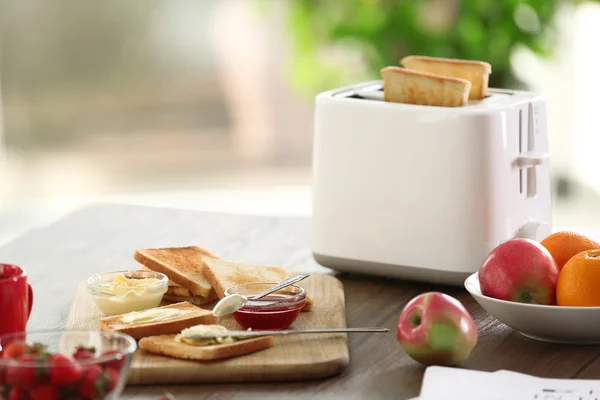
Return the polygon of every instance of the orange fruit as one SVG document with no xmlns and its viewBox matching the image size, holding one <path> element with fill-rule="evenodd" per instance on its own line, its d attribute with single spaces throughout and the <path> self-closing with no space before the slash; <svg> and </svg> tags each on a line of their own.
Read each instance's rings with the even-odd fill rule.
<svg viewBox="0 0 600 400">
<path fill-rule="evenodd" d="M 556 292 L 557 296 L 557 304 L 561 306 L 600 306 L 600 250 L 588 250 L 580 253 L 571 258 L 564 266 L 559 275 Z"/>
<path fill-rule="evenodd" d="M 583 251 L 595 249 L 600 249 L 600 244 L 586 236 L 570 231 L 562 231 L 551 234 L 540 242 L 551 254 L 555 260 L 560 270 L 573 257 Z"/>
</svg>

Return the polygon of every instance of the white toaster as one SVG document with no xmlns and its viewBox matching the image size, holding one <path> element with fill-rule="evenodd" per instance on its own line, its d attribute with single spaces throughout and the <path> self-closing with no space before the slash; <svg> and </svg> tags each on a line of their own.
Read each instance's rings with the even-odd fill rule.
<svg viewBox="0 0 600 400">
<path fill-rule="evenodd" d="M 453 108 L 413 105 L 383 102 L 383 81 L 373 81 L 322 93 L 316 97 L 313 167 L 312 253 L 319 264 L 341 271 L 458 285 L 470 274 L 476 271 L 487 254 L 500 243 L 517 236 L 540 240 L 551 233 L 551 192 L 545 100 L 537 94 L 521 91 L 490 89 L 488 97 L 480 101 L 470 101 L 467 106 Z"/>
</svg>

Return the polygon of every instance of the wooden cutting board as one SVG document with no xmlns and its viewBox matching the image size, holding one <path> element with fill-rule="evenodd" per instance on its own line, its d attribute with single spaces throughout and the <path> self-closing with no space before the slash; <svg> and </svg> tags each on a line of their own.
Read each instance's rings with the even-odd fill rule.
<svg viewBox="0 0 600 400">
<path fill-rule="evenodd" d="M 349 362 L 347 334 L 330 334 L 309 335 L 303 334 L 275 338 L 275 345 L 271 348 L 247 355 L 226 360 L 206 362 L 188 361 L 150 354 L 138 349 L 133 358 L 128 384 L 167 384 L 266 381 L 299 380 L 322 378 L 338 374 L 346 368 Z M 302 312 L 291 328 L 295 329 L 346 328 L 344 291 L 341 282 L 333 276 L 315 274 L 301 283 L 314 301 L 314 306 L 311 312 Z M 67 321 L 67 329 L 99 330 L 99 320 L 103 315 L 96 307 L 84 284 L 80 284 L 76 292 Z M 218 323 L 232 329 L 240 329 L 231 316 L 225 316 Z"/>
</svg>

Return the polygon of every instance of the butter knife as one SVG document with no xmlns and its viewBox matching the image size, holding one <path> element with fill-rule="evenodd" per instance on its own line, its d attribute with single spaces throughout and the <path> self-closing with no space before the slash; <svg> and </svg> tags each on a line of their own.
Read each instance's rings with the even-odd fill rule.
<svg viewBox="0 0 600 400">
<path fill-rule="evenodd" d="M 183 335 L 184 338 L 189 339 L 207 339 L 233 337 L 239 339 L 266 336 L 302 334 L 347 333 L 367 332 L 378 333 L 390 332 L 388 328 L 378 327 L 365 327 L 363 328 L 350 328 L 328 329 L 287 330 L 255 331 L 229 331 L 212 334 L 191 334 Z"/>
</svg>

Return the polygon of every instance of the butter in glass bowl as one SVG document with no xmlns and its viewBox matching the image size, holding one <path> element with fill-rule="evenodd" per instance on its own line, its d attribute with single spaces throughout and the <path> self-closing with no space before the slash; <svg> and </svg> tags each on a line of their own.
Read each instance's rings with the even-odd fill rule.
<svg viewBox="0 0 600 400">
<path fill-rule="evenodd" d="M 87 287 L 88 291 L 94 300 L 96 305 L 102 313 L 109 316 L 144 310 L 159 306 L 168 287 L 168 280 L 167 276 L 161 273 L 150 271 L 118 271 L 96 274 L 87 279 Z"/>
</svg>

